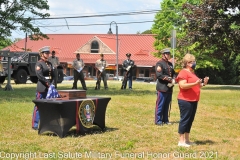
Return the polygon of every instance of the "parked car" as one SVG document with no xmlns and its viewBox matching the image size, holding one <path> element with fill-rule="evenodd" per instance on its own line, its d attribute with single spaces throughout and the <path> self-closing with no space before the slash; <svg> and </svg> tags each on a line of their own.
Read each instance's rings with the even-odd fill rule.
<svg viewBox="0 0 240 160">
<path fill-rule="evenodd" d="M 113 80 L 114 76 L 114 74 L 107 74 L 107 79 L 109 80 Z"/>
<path fill-rule="evenodd" d="M 155 80 L 151 77 L 140 77 L 136 78 L 136 81 L 143 82 L 149 82 L 147 83 L 152 82 Z"/>
<path fill-rule="evenodd" d="M 117 76 L 116 76 L 112 78 L 114 79 L 113 80 L 123 81 L 124 77 L 122 76 L 118 76 L 118 79 Z"/>
<path fill-rule="evenodd" d="M 65 79 L 63 80 L 69 80 L 69 81 L 74 79 L 74 77 L 72 76 L 67 76 L 65 73 L 63 78 Z"/>
</svg>

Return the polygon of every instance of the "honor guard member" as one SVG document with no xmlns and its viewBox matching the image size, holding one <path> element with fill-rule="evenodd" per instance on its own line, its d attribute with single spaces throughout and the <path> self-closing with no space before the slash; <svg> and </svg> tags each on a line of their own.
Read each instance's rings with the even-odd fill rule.
<svg viewBox="0 0 240 160">
<path fill-rule="evenodd" d="M 87 90 L 86 84 L 85 82 L 84 75 L 82 71 L 84 67 L 84 63 L 82 59 L 80 59 L 80 54 L 78 54 L 80 53 L 76 54 L 76 58 L 73 62 L 74 74 L 74 80 L 72 89 L 77 89 L 77 81 L 80 80 L 82 85 L 82 88 L 85 90 Z"/>
<path fill-rule="evenodd" d="M 132 79 L 133 73 L 134 61 L 130 59 L 131 55 L 131 53 L 127 53 L 127 55 L 126 53 L 127 59 L 123 61 L 122 67 L 124 72 L 123 71 L 124 79 L 125 80 L 123 80 L 121 89 L 126 89 L 127 83 L 128 80 L 128 85 L 129 89 L 132 89 Z"/>
<path fill-rule="evenodd" d="M 46 99 L 47 94 L 49 86 L 53 83 L 54 83 L 54 77 L 53 66 L 48 60 L 50 52 L 50 48 L 49 46 L 45 46 L 39 50 L 40 58 L 40 60 L 36 63 L 35 68 L 36 75 L 38 79 L 36 91 L 36 99 Z M 34 106 L 34 109 L 32 119 L 32 128 L 36 130 L 38 129 L 38 124 L 40 119 L 39 115 L 38 108 L 37 106 Z"/>
<path fill-rule="evenodd" d="M 170 48 L 166 48 L 166 49 L 161 50 L 162 56 L 161 60 L 157 62 L 155 68 L 157 80 L 156 88 L 157 92 L 157 96 L 155 112 L 155 123 L 156 125 L 171 124 L 168 118 L 169 106 L 171 102 L 172 98 L 173 87 L 175 83 L 175 72 L 173 68 L 173 66 L 171 62 L 169 62 L 171 56 L 170 55 Z"/>
<path fill-rule="evenodd" d="M 105 60 L 104 59 L 104 55 L 101 53 L 100 55 L 101 59 L 98 59 L 95 64 L 95 68 L 98 70 L 97 73 L 98 77 L 97 75 L 98 78 L 97 83 L 99 83 L 95 85 L 97 85 L 96 88 L 99 89 L 100 89 L 101 78 L 102 79 L 103 79 L 104 84 L 104 88 L 107 89 L 108 89 L 107 80 L 106 72 L 105 69 L 108 65 L 107 61 Z"/>
<path fill-rule="evenodd" d="M 53 55 L 48 58 L 49 63 L 50 62 L 51 62 L 54 68 L 54 72 L 55 76 L 54 83 L 55 88 L 57 89 L 58 74 L 58 69 L 56 68 L 60 65 L 59 58 L 55 56 L 55 52 L 53 49 L 52 54 Z"/>
</svg>

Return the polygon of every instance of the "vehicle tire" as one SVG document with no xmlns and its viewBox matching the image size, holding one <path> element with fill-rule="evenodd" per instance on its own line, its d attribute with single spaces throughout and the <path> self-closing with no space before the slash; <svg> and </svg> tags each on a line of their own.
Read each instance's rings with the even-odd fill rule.
<svg viewBox="0 0 240 160">
<path fill-rule="evenodd" d="M 17 70 L 16 74 L 14 76 L 14 80 L 16 84 L 26 84 L 27 80 L 27 73 L 24 69 L 21 69 Z"/>
<path fill-rule="evenodd" d="M 30 79 L 32 83 L 37 83 L 38 81 L 38 80 L 37 76 L 30 76 Z"/>
<path fill-rule="evenodd" d="M 62 69 L 58 69 L 58 79 L 57 83 L 62 83 L 63 79 L 64 74 L 63 76 L 63 70 Z"/>
<path fill-rule="evenodd" d="M 0 84 L 3 84 L 5 80 L 6 76 L 1 76 L 0 79 Z"/>
</svg>

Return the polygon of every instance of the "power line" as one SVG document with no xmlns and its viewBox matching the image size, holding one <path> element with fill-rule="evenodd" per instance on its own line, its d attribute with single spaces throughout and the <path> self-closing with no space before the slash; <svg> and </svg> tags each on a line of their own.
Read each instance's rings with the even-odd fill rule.
<svg viewBox="0 0 240 160">
<path fill-rule="evenodd" d="M 101 24 L 97 23 L 99 24 L 85 24 L 79 25 L 81 24 L 77 25 L 78 24 L 74 25 L 70 25 L 68 24 L 67 26 L 75 27 L 76 26 L 95 26 L 100 25 L 98 26 L 103 25 L 109 25 L 109 23 L 105 23 Z M 129 24 L 140 23 L 144 23 L 155 22 L 151 20 L 152 21 L 139 21 L 131 22 L 127 22 L 117 23 L 120 24 Z M 47 25 L 49 26 L 43 25 L 45 26 L 36 26 L 39 27 L 48 27 L 46 28 L 51 27 L 62 27 L 67 25 Z"/>
<path fill-rule="evenodd" d="M 42 20 L 57 19 L 65 19 L 80 18 L 86 18 L 99 17 L 114 16 L 130 15 L 146 14 L 150 14 L 159 12 L 161 10 L 147 10 L 143 11 L 129 12 L 116 13 L 110 14 L 98 14 L 92 15 L 78 16 L 62 17 L 56 17 L 40 18 L 32 18 L 32 20 Z"/>
</svg>

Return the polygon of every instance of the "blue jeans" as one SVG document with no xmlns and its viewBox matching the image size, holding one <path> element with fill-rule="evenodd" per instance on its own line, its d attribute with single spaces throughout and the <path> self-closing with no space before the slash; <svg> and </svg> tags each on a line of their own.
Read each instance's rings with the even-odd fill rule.
<svg viewBox="0 0 240 160">
<path fill-rule="evenodd" d="M 129 76 L 128 79 L 128 84 L 129 88 L 133 89 L 132 88 L 132 76 Z"/>
<path fill-rule="evenodd" d="M 198 101 L 191 102 L 183 100 L 178 99 L 178 103 L 180 111 L 180 119 L 178 132 L 179 134 L 190 133 L 191 128 L 192 124 L 192 123 L 194 120 L 195 115 L 196 113 L 198 102 Z"/>
<path fill-rule="evenodd" d="M 38 108 L 35 104 L 32 117 L 32 128 L 37 129 L 38 129 L 38 125 L 40 118 Z M 45 99 L 47 95 L 47 92 L 37 92 L 36 95 L 36 99 Z"/>
<path fill-rule="evenodd" d="M 168 123 L 169 121 L 168 116 L 169 106 L 172 99 L 172 93 L 170 92 L 166 93 L 168 92 L 163 92 L 157 91 L 156 110 L 155 108 L 155 124 L 157 124 Z"/>
</svg>

